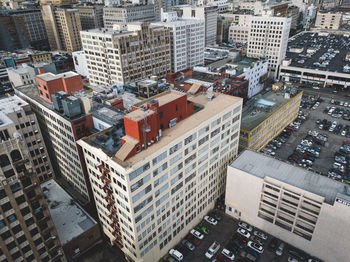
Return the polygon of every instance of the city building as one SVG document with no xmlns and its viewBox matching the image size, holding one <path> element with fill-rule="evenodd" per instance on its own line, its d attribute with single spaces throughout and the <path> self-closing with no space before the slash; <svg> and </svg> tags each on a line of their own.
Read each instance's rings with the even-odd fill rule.
<svg viewBox="0 0 350 262">
<path fill-rule="evenodd" d="M 80 19 L 81 25 L 82 30 L 92 29 L 96 28 L 100 28 L 104 27 L 103 18 L 103 5 L 97 4 L 93 5 L 91 4 L 89 5 L 86 4 L 82 5 L 77 5 L 73 7 L 78 10 Z"/>
<path fill-rule="evenodd" d="M 236 43 L 248 43 L 250 27 L 249 26 L 239 25 L 232 23 L 229 27 L 228 32 L 229 30 L 228 39 L 228 40 L 233 42 Z"/>
<path fill-rule="evenodd" d="M 300 105 L 302 97 L 302 91 L 299 92 L 293 88 L 289 90 L 284 90 L 270 91 L 266 93 L 257 95 L 246 103 L 242 111 L 242 121 L 240 135 L 239 146 L 241 150 L 247 148 L 258 151 L 264 147 L 273 139 L 282 132 L 284 128 L 290 124 L 298 115 Z"/>
<path fill-rule="evenodd" d="M 226 213 L 237 219 L 242 220 L 284 241 L 289 244 L 325 261 L 347 262 L 350 256 L 350 252 L 347 245 L 350 234 L 348 222 L 345 218 L 349 216 L 350 194 L 348 186 L 342 183 L 308 170 L 250 150 L 246 150 L 231 163 L 227 169 L 226 198 L 225 197 Z"/>
<path fill-rule="evenodd" d="M 103 15 L 104 27 L 108 29 L 113 29 L 113 25 L 117 23 L 143 22 L 152 22 L 156 20 L 155 8 L 153 4 L 149 4 L 147 5 L 122 5 L 124 6 L 117 5 L 105 6 L 103 9 Z"/>
<path fill-rule="evenodd" d="M 340 12 L 334 12 L 318 11 L 317 14 L 315 23 L 315 27 L 321 29 L 325 29 L 338 30 L 340 27 L 342 23 L 342 18 L 343 14 Z"/>
<path fill-rule="evenodd" d="M 77 259 L 80 254 L 83 254 L 102 242 L 101 235 L 98 223 L 55 181 L 50 179 L 41 185 L 45 198 L 48 203 L 48 207 L 65 255 L 68 261 L 73 261 Z"/>
<path fill-rule="evenodd" d="M 244 57 L 240 57 L 232 58 L 228 57 L 206 65 L 201 67 L 200 66 L 194 67 L 194 71 L 210 74 L 222 75 L 220 74 L 225 72 L 224 76 L 220 76 L 224 79 L 228 76 L 233 79 L 242 78 L 249 81 L 248 89 L 243 92 L 237 93 L 231 95 L 237 95 L 243 98 L 250 98 L 255 95 L 261 92 L 265 86 L 265 82 L 268 77 L 268 63 L 267 59 L 263 58 L 259 59 L 255 59 Z M 228 91 L 230 83 L 228 78 L 224 83 L 224 87 L 222 91 Z M 214 90 L 218 93 L 220 91 Z"/>
<path fill-rule="evenodd" d="M 41 12 L 41 10 L 37 8 L 38 9 L 31 9 L 5 10 L 1 11 L 2 15 L 0 21 L 2 23 L 3 29 L 0 38 L 3 43 L 1 44 L 2 50 L 12 51 L 17 49 L 31 47 L 38 50 L 49 50 L 48 40 Z M 22 39 L 25 38 L 25 42 L 23 44 Z"/>
<path fill-rule="evenodd" d="M 286 82 L 293 82 L 306 84 L 321 87 L 346 88 L 350 86 L 350 61 L 349 50 L 350 46 L 349 39 L 349 34 L 332 34 L 325 32 L 302 32 L 291 38 L 288 44 L 288 48 L 285 60 L 281 64 L 279 78 Z"/>
<path fill-rule="evenodd" d="M 288 2 L 286 1 L 240 1 L 239 4 L 239 9 L 254 11 L 254 15 L 261 15 L 267 12 L 269 12 L 274 16 L 287 17 L 288 15 Z"/>
<path fill-rule="evenodd" d="M 10 83 L 11 83 L 12 87 L 16 87 L 33 83 L 35 82 L 34 77 L 41 72 L 41 73 L 46 72 L 56 73 L 56 68 L 54 64 L 55 63 L 45 63 L 41 62 L 43 63 L 37 63 L 33 65 L 23 64 L 17 67 L 15 67 L 7 68 L 7 71 Z"/>
<path fill-rule="evenodd" d="M 211 64 L 212 63 L 216 61 L 222 60 L 226 58 L 231 58 L 235 60 L 239 58 L 241 54 L 240 50 L 239 50 L 234 47 L 229 46 L 231 45 L 221 44 L 223 45 L 218 45 L 210 46 L 206 47 L 204 53 L 205 65 Z"/>
<path fill-rule="evenodd" d="M 31 109 L 29 104 L 17 96 L 13 96 L 9 97 L 4 97 L 0 99 L 0 112 L 10 119 L 15 126 L 17 134 L 21 135 L 23 141 L 27 146 L 29 154 L 26 158 L 32 163 L 33 172 L 36 174 L 37 178 L 41 182 L 45 181 L 54 177 L 53 169 L 50 160 L 48 156 L 48 152 L 44 143 L 43 138 L 37 119 L 35 115 Z"/>
<path fill-rule="evenodd" d="M 299 8 L 296 6 L 292 5 L 288 7 L 288 17 L 291 17 L 291 29 L 296 30 L 299 24 L 299 20 L 300 16 Z"/>
<path fill-rule="evenodd" d="M 157 25 L 162 26 L 170 30 L 171 50 L 171 71 L 176 72 L 199 65 L 204 64 L 205 33 L 205 23 L 203 19 L 193 18 L 178 18 L 177 13 L 175 12 L 170 12 L 166 13 L 162 12 L 162 22 L 157 22 L 153 24 Z"/>
<path fill-rule="evenodd" d="M 198 2 L 197 0 L 197 5 L 201 6 L 202 5 L 217 6 L 218 8 L 218 13 L 223 13 L 227 12 L 228 6 L 228 1 L 226 0 L 199 0 Z"/>
<path fill-rule="evenodd" d="M 206 5 L 208 6 L 179 6 L 182 11 L 182 17 L 185 18 L 195 18 L 204 19 L 205 23 L 205 46 L 216 44 L 217 24 L 218 11 L 218 7 L 216 6 L 210 6 Z"/>
<path fill-rule="evenodd" d="M 73 58 L 74 66 L 75 71 L 80 75 L 84 77 L 88 77 L 88 72 L 86 59 L 85 52 L 83 51 L 76 51 L 72 53 Z"/>
<path fill-rule="evenodd" d="M 30 132 L 34 132 L 37 127 L 35 115 L 31 113 L 27 103 L 15 97 L 1 98 L 0 121 L 0 170 L 1 184 L 0 188 L 1 208 L 0 215 L 1 241 L 0 246 L 1 250 L 0 261 L 18 261 L 22 260 L 31 261 L 66 261 L 58 237 L 57 233 L 49 212 L 46 201 L 41 190 L 38 177 L 34 168 L 39 166 L 31 162 L 44 155 L 39 150 L 44 145 L 43 141 L 37 141 L 33 138 L 41 137 L 40 132 L 32 136 L 24 137 Z M 31 154 L 32 150 L 38 150 L 38 155 L 34 158 Z M 16 109 L 9 113 L 11 105 Z M 16 103 L 23 102 L 23 108 Z M 27 144 L 32 140 L 32 144 Z"/>
<path fill-rule="evenodd" d="M 217 33 L 217 44 L 225 42 L 232 41 L 236 43 L 248 43 L 248 33 L 247 29 L 249 24 L 250 18 L 253 13 L 247 10 L 237 10 L 233 13 L 222 13 L 218 16 Z"/>
<path fill-rule="evenodd" d="M 76 3 L 79 1 L 71 0 L 40 0 L 40 5 L 42 6 L 47 5 L 51 5 L 59 7 L 62 6 L 67 5 L 71 5 Z"/>
<path fill-rule="evenodd" d="M 268 13 L 263 15 L 257 16 L 252 16 L 250 21 L 249 28 L 250 28 L 249 32 L 247 54 L 248 57 L 260 58 L 261 57 L 267 57 L 269 61 L 269 71 L 270 75 L 276 77 L 278 73 L 279 67 L 285 57 L 287 48 L 288 40 L 291 24 L 291 18 L 283 17 L 275 17 Z"/>
<path fill-rule="evenodd" d="M 55 51 L 55 50 L 71 52 L 81 50 L 81 42 L 79 32 L 82 30 L 80 21 L 79 12 L 77 9 L 63 8 L 57 8 L 51 5 L 42 5 L 42 14 L 51 50 Z"/>
<path fill-rule="evenodd" d="M 157 261 L 163 256 L 189 232 L 214 205 L 215 201 L 224 191 L 226 166 L 237 154 L 242 99 L 218 93 L 209 93 L 190 96 L 178 91 L 168 91 L 134 105 L 132 112 L 124 116 L 125 136 L 120 138 L 118 128 L 114 127 L 78 141 L 83 149 L 99 218 L 105 234 L 112 244 L 119 246 L 127 257 L 135 261 Z"/>
<path fill-rule="evenodd" d="M 113 84 L 122 84 L 139 80 L 152 76 L 164 77 L 171 69 L 171 47 L 170 30 L 163 26 L 153 25 L 148 22 L 136 22 L 132 23 L 115 25 L 114 29 L 94 29 L 85 31 L 81 31 L 81 37 L 87 64 L 89 80 L 92 85 L 102 85 L 109 86 Z"/>
</svg>

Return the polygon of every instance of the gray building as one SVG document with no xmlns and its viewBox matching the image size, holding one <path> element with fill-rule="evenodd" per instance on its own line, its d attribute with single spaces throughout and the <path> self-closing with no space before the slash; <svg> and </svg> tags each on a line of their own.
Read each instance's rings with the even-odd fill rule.
<svg viewBox="0 0 350 262">
<path fill-rule="evenodd" d="M 92 5 L 85 4 L 81 6 L 75 6 L 75 7 L 79 12 L 80 20 L 82 28 L 82 30 L 85 30 L 104 27 L 103 20 L 103 5 L 98 4 Z"/>
<path fill-rule="evenodd" d="M 148 5 L 133 5 L 115 6 L 117 5 L 111 6 L 107 6 L 103 8 L 103 16 L 104 26 L 109 29 L 113 28 L 113 23 L 126 22 L 151 22 L 156 20 L 155 9 L 153 3 Z"/>
</svg>

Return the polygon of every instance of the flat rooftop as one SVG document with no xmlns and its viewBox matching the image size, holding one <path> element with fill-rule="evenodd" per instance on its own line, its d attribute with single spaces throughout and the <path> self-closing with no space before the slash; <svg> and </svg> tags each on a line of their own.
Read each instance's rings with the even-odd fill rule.
<svg viewBox="0 0 350 262">
<path fill-rule="evenodd" d="M 58 74 L 54 74 L 50 72 L 38 75 L 36 77 L 45 81 L 50 81 L 63 78 L 70 78 L 75 76 L 79 76 L 80 75 L 72 71 L 67 72 Z"/>
<path fill-rule="evenodd" d="M 248 131 L 252 130 L 269 117 L 275 112 L 289 101 L 296 94 L 294 90 L 286 91 L 269 91 L 263 94 L 259 94 L 246 103 L 242 111 L 242 115 L 241 128 Z"/>
<path fill-rule="evenodd" d="M 5 97 L 0 97 L 0 112 L 7 114 L 17 111 L 21 110 L 24 106 L 28 106 L 29 104 L 18 96 L 14 95 L 15 96 Z"/>
<path fill-rule="evenodd" d="M 334 34 L 311 32 L 303 32 L 290 38 L 286 55 L 286 59 L 291 59 L 291 64 L 288 66 L 312 69 L 319 71 L 325 71 L 343 73 L 343 67 L 348 64 L 350 65 L 350 61 L 345 61 L 345 57 L 350 51 L 350 43 L 349 32 L 342 34 Z M 297 49 L 302 50 L 301 52 L 292 52 Z"/>
<path fill-rule="evenodd" d="M 48 207 L 59 237 L 61 243 L 64 245 L 76 237 L 77 237 L 89 229 L 97 224 L 97 222 L 75 201 L 73 199 L 66 191 L 53 180 L 50 180 L 41 184 L 41 186 L 44 194 L 47 201 Z"/>
<path fill-rule="evenodd" d="M 207 100 L 208 92 L 207 94 L 189 95 L 187 96 L 187 100 L 194 103 L 195 107 L 195 112 L 190 116 L 179 122 L 174 126 L 163 131 L 162 136 L 157 143 L 153 144 L 146 149 L 124 161 L 121 160 L 116 157 L 116 153 L 112 154 L 102 147 L 94 142 L 97 136 L 109 137 L 113 129 L 117 131 L 116 127 L 111 128 L 82 139 L 87 143 L 94 147 L 102 149 L 106 154 L 112 156 L 117 163 L 126 168 L 131 166 L 152 154 L 163 149 L 176 138 L 194 129 L 204 121 L 214 116 L 235 104 L 239 105 L 244 100 L 241 98 L 219 93 L 215 93 L 215 98 L 211 100 Z M 162 99 L 166 99 L 169 95 L 174 96 L 183 96 L 183 93 L 176 91 L 167 91 L 169 92 L 164 92 L 143 102 L 146 103 L 151 100 L 157 99 L 161 105 Z M 196 107 L 202 109 L 196 111 Z M 160 98 L 161 96 L 165 96 L 165 98 Z"/>
<path fill-rule="evenodd" d="M 337 196 L 341 195 L 350 196 L 350 190 L 342 183 L 303 168 L 296 166 L 290 164 L 272 157 L 246 149 L 230 165 L 232 167 L 241 170 L 259 178 L 270 177 L 280 181 L 315 194 L 325 198 L 325 202 L 329 204 L 333 204 Z"/>
</svg>

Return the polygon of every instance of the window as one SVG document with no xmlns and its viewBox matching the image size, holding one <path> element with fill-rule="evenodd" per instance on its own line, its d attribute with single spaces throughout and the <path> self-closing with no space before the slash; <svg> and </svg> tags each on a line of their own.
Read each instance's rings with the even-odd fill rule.
<svg viewBox="0 0 350 262">
<path fill-rule="evenodd" d="M 155 165 L 167 157 L 167 152 L 164 152 L 152 160 L 153 165 Z"/>
<path fill-rule="evenodd" d="M 182 145 L 182 142 L 179 142 L 179 143 L 175 145 L 169 149 L 169 154 L 171 155 L 176 152 L 180 149 L 181 149 Z"/>
<path fill-rule="evenodd" d="M 142 186 L 150 180 L 150 174 L 147 175 L 143 178 L 138 181 L 132 185 L 131 185 L 130 189 L 131 187 L 131 192 L 133 192 Z"/>
<path fill-rule="evenodd" d="M 129 174 L 129 177 L 130 181 L 131 181 L 140 175 L 144 172 L 148 170 L 150 168 L 150 164 L 148 163 L 146 164 L 134 171 Z"/>
<path fill-rule="evenodd" d="M 185 139 L 185 145 L 189 144 L 191 142 L 195 139 L 196 139 L 196 133 L 193 134 Z"/>
</svg>

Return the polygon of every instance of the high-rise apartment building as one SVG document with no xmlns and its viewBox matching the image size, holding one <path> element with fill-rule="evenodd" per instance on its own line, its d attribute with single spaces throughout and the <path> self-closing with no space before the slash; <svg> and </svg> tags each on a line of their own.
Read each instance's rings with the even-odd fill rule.
<svg viewBox="0 0 350 262">
<path fill-rule="evenodd" d="M 316 18 L 315 25 L 316 28 L 325 29 L 329 29 L 338 30 L 342 23 L 342 19 L 343 15 L 341 12 L 330 12 L 318 11 L 317 14 Z"/>
<path fill-rule="evenodd" d="M 114 24 L 118 23 L 141 22 L 151 22 L 156 20 L 155 9 L 153 3 L 148 5 L 126 5 L 122 6 L 118 5 L 105 6 L 103 9 L 103 19 L 105 28 L 112 29 Z"/>
<path fill-rule="evenodd" d="M 120 84 L 137 80 L 144 79 L 153 75 L 160 77 L 164 77 L 171 69 L 171 63 L 170 30 L 162 26 L 149 24 L 148 22 L 136 22 L 132 23 L 115 25 L 115 29 L 97 29 L 81 31 L 81 37 L 86 59 L 90 83 L 93 85 L 109 85 L 117 83 Z"/>
<path fill-rule="evenodd" d="M 62 177 L 71 184 L 74 188 L 82 197 L 80 202 L 84 204 L 90 200 L 89 191 L 85 177 L 85 173 L 84 162 L 80 151 L 75 142 L 86 135 L 90 134 L 90 130 L 93 126 L 92 115 L 87 115 L 81 111 L 80 100 L 71 95 L 76 91 L 83 90 L 81 76 L 73 72 L 67 72 L 56 75 L 49 73 L 41 74 L 35 77 L 36 86 L 32 85 L 21 86 L 16 89 L 17 94 L 29 103 L 37 116 L 54 168 L 59 172 L 55 175 Z"/>
<path fill-rule="evenodd" d="M 36 116 L 32 110 L 27 102 L 16 96 L 0 98 L 0 112 L 5 114 L 15 124 L 16 132 L 22 136 L 22 139 L 25 143 L 29 151 L 29 156 L 27 156 L 28 159 L 32 164 L 33 171 L 41 182 L 45 181 L 54 177 L 52 166 L 48 154 L 41 132 Z"/>
<path fill-rule="evenodd" d="M 205 46 L 216 44 L 217 23 L 218 11 L 218 7 L 216 6 L 182 6 L 184 7 L 179 7 L 181 8 L 183 13 L 182 17 L 187 18 L 191 18 L 191 17 L 203 19 L 205 20 Z"/>
<path fill-rule="evenodd" d="M 32 144 L 28 145 L 29 138 L 24 136 L 24 130 L 31 130 L 33 126 L 31 121 L 35 121 L 35 115 L 28 110 L 25 110 L 20 106 L 18 98 L 1 98 L 0 104 L 7 103 L 8 109 L 1 108 L 0 113 L 0 176 L 1 180 L 0 193 L 1 204 L 0 215 L 0 233 L 1 237 L 0 246 L 1 250 L 0 261 L 65 261 L 65 259 L 56 230 L 50 215 L 45 198 L 39 184 L 39 180 L 35 171 L 36 165 L 32 162 L 33 158 L 30 153 L 36 146 L 40 153 L 40 144 L 43 145 L 43 141 L 39 141 L 39 146 Z M 13 116 L 8 112 L 11 106 L 15 108 L 14 112 L 19 118 L 12 119 Z M 30 120 L 28 125 L 22 119 Z M 23 128 L 16 126 L 21 124 L 25 124 Z M 22 106 L 27 107 L 24 102 Z M 22 118 L 18 115 L 22 114 Z"/>
<path fill-rule="evenodd" d="M 204 19 L 192 18 L 178 18 L 176 12 L 169 12 L 167 13 L 162 13 L 162 22 L 154 23 L 154 24 L 163 26 L 170 30 L 171 42 L 172 65 L 171 68 L 172 72 L 176 72 L 199 65 L 204 64 L 205 33 Z"/>
<path fill-rule="evenodd" d="M 224 193 L 226 166 L 237 155 L 242 99 L 218 93 L 202 94 L 190 96 L 178 91 L 167 91 L 133 106 L 133 111 L 124 116 L 125 137 L 119 137 L 117 128 L 113 127 L 77 142 L 83 149 L 99 217 L 104 232 L 111 242 L 121 248 L 127 257 L 135 261 L 157 261 L 185 236 L 189 230 L 201 220 L 204 214 L 214 207 L 215 200 Z"/>
<path fill-rule="evenodd" d="M 27 41 L 29 47 L 29 45 L 35 49 L 40 50 L 48 50 L 49 48 L 47 36 L 46 32 L 45 27 L 40 9 L 20 9 L 18 10 L 10 10 L 2 11 L 2 16 L 0 20 L 3 26 L 1 37 L 2 41 L 6 43 L 1 45 L 3 50 L 11 50 L 6 46 L 13 47 L 13 49 L 26 47 L 28 46 L 15 46 L 17 45 L 15 34 L 23 35 L 17 37 L 27 37 L 26 41 Z M 16 25 L 15 28 L 11 29 L 11 23 L 7 22 L 12 21 Z M 5 34 L 13 34 L 12 38 Z M 22 22 L 24 27 L 21 30 Z"/>
<path fill-rule="evenodd" d="M 42 14 L 51 50 L 60 50 L 70 52 L 81 50 L 81 44 L 79 32 L 82 30 L 80 21 L 79 12 L 77 9 L 63 8 L 57 8 L 51 5 L 43 5 L 42 8 Z"/>
<path fill-rule="evenodd" d="M 279 67 L 286 54 L 289 34 L 291 25 L 291 18 L 283 17 L 276 17 L 269 14 L 265 14 L 260 16 L 252 16 L 250 20 L 249 28 L 250 28 L 249 32 L 247 54 L 248 57 L 260 58 L 261 57 L 267 57 L 269 61 L 269 69 L 270 75 L 276 76 L 278 72 Z"/>
<path fill-rule="evenodd" d="M 85 5 L 80 5 L 73 7 L 78 10 L 80 18 L 82 30 L 92 29 L 96 28 L 100 28 L 104 27 L 103 20 L 103 5 L 92 5 L 83 4 Z"/>
</svg>

